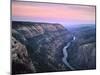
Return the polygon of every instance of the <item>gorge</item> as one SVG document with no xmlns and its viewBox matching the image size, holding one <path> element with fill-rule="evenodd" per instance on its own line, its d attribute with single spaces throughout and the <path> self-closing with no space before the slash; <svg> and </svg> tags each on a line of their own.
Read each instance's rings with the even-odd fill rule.
<svg viewBox="0 0 100 75">
<path fill-rule="evenodd" d="M 88 35 L 85 35 L 85 33 L 83 37 L 83 31 L 82 33 L 78 32 L 72 33 L 68 30 L 63 25 L 56 23 L 35 22 L 30 22 L 16 21 L 12 21 L 12 28 L 11 32 L 12 32 L 11 48 L 12 66 L 12 73 L 15 74 L 35 73 L 48 72 L 64 71 L 77 70 L 91 69 L 95 69 L 95 34 L 94 29 L 89 28 L 88 31 L 93 31 L 93 32 L 91 36 L 88 36 L 88 38 L 82 39 Z M 78 36 L 81 35 L 82 37 Z M 84 32 L 87 31 L 84 29 L 85 30 Z M 89 52 L 89 56 L 88 54 Z"/>
</svg>

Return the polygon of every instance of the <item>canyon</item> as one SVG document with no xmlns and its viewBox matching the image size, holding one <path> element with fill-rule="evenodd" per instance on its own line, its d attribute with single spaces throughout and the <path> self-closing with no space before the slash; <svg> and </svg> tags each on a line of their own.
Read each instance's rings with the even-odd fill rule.
<svg viewBox="0 0 100 75">
<path fill-rule="evenodd" d="M 91 69 L 95 69 L 96 66 L 95 65 L 96 61 L 95 58 L 95 36 L 93 35 L 85 39 L 83 39 L 84 36 L 86 37 L 87 35 L 85 34 L 82 36 L 83 33 L 75 32 L 75 34 L 70 32 L 69 30 L 62 25 L 57 23 L 53 23 L 37 22 L 28 22 L 16 21 L 12 21 L 12 31 L 11 29 L 12 34 L 11 39 L 12 37 L 11 44 L 11 49 L 12 67 L 12 73 L 15 74 L 35 73 L 50 72 L 65 71 L 78 70 Z M 93 28 L 92 32 L 94 30 Z M 69 63 L 70 66 L 68 66 Z M 91 30 L 90 28 L 89 31 Z M 74 34 L 75 36 L 72 35 Z M 87 54 L 90 53 L 89 55 Z M 88 34 L 90 34 L 89 32 Z M 66 64 L 67 61 L 67 65 Z M 95 35 L 95 32 L 94 33 Z"/>
<path fill-rule="evenodd" d="M 57 71 L 66 70 L 67 67 L 65 65 L 62 61 L 61 59 L 63 55 L 62 50 L 62 49 L 64 45 L 64 43 L 65 43 L 72 39 L 72 36 L 68 30 L 63 27 L 63 26 L 59 24 L 45 23 L 36 23 L 20 22 L 12 22 L 12 37 L 16 39 L 18 41 L 27 48 L 24 50 L 27 51 L 33 65 L 34 63 L 35 67 L 35 68 L 37 72 L 44 72 Z M 20 53 L 22 52 L 21 50 Z"/>
</svg>

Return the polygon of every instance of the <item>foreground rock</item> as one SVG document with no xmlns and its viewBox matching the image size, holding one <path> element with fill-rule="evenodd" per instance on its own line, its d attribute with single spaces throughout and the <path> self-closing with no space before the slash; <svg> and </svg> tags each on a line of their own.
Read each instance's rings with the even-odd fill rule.
<svg viewBox="0 0 100 75">
<path fill-rule="evenodd" d="M 12 72 L 13 74 L 26 73 L 30 73 L 35 72 L 35 68 L 32 63 L 31 59 L 29 57 L 26 47 L 23 45 L 13 37 L 12 38 L 12 43 L 11 41 L 12 45 L 11 51 L 12 53 Z"/>
</svg>

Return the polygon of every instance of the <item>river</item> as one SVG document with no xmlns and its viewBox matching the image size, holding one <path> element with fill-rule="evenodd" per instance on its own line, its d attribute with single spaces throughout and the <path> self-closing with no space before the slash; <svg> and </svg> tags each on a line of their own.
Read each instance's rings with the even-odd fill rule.
<svg viewBox="0 0 100 75">
<path fill-rule="evenodd" d="M 62 59 L 63 63 L 72 70 L 75 70 L 74 67 L 73 67 L 68 63 L 67 58 L 68 58 L 68 54 L 67 50 L 70 45 L 72 41 L 76 40 L 76 37 L 74 36 L 73 35 L 73 39 L 69 42 L 67 44 L 63 49 L 63 53 L 64 57 Z"/>
</svg>

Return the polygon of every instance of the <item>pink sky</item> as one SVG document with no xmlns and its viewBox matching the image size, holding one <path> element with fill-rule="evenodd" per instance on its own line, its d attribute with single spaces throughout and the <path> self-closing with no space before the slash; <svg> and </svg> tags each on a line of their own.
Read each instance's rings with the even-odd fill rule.
<svg viewBox="0 0 100 75">
<path fill-rule="evenodd" d="M 87 6 L 73 5 L 53 4 L 44 3 L 40 3 L 24 2 L 17 2 L 13 1 L 12 6 L 12 19 L 15 20 L 30 21 L 38 21 L 49 22 L 53 22 L 68 23 L 72 24 L 77 23 L 75 24 L 82 23 L 95 23 L 95 6 Z"/>
</svg>

